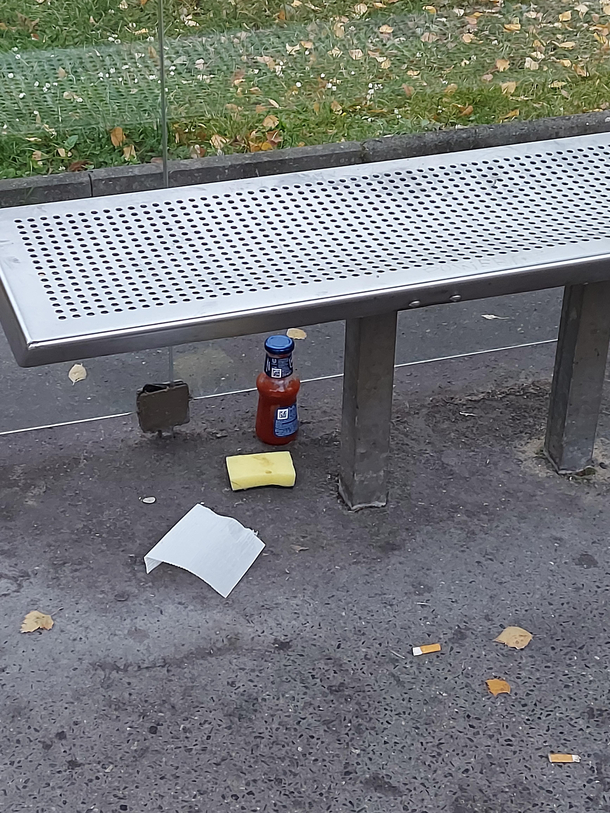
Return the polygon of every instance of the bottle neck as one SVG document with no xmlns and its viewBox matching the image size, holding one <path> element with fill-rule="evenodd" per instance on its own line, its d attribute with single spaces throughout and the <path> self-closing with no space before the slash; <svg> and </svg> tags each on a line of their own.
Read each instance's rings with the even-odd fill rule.
<svg viewBox="0 0 610 813">
<path fill-rule="evenodd" d="M 292 354 L 281 356 L 274 356 L 267 354 L 265 361 L 264 373 L 271 378 L 276 379 L 287 378 L 293 374 L 293 367 Z"/>
</svg>

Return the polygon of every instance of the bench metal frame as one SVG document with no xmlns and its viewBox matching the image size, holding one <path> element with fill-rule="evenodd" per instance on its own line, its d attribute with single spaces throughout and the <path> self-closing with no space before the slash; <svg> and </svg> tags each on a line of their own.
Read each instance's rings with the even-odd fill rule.
<svg viewBox="0 0 610 813">
<path fill-rule="evenodd" d="M 396 314 L 399 310 L 566 285 L 545 450 L 559 471 L 577 471 L 591 463 L 610 329 L 610 228 L 608 224 L 610 134 L 580 137 L 268 177 L 0 210 L 0 318 L 19 365 L 30 366 L 343 319 L 347 320 L 340 492 L 352 508 L 386 503 Z"/>
</svg>

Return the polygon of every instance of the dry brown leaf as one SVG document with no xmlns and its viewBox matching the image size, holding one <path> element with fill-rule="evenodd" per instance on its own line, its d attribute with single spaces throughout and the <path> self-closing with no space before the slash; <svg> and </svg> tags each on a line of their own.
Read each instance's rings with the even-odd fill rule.
<svg viewBox="0 0 610 813">
<path fill-rule="evenodd" d="M 420 72 L 419 70 L 408 70 L 407 73 L 408 76 L 414 77 L 419 76 Z"/>
<path fill-rule="evenodd" d="M 329 55 L 336 58 L 342 55 L 343 52 L 338 48 L 336 47 L 329 51 L 328 50 L 328 55 Z"/>
<path fill-rule="evenodd" d="M 520 112 L 518 108 L 513 110 L 512 110 L 503 117 L 502 117 L 501 121 L 508 121 L 518 117 Z"/>
<path fill-rule="evenodd" d="M 113 128 L 110 132 L 110 136 L 112 144 L 117 148 L 123 144 L 125 140 L 125 135 L 122 128 L 117 126 Z"/>
<path fill-rule="evenodd" d="M 575 48 L 576 44 L 574 41 L 568 41 L 560 43 L 560 47 L 569 50 L 573 50 L 571 49 Z"/>
<path fill-rule="evenodd" d="M 517 649 L 522 649 L 526 647 L 532 639 L 533 635 L 524 629 L 516 626 L 509 626 L 502 631 L 502 632 L 494 641 L 502 643 L 509 647 Z"/>
<path fill-rule="evenodd" d="M 278 102 L 271 98 L 267 98 L 269 99 L 267 100 L 271 106 L 277 109 L 280 109 L 280 105 Z"/>
<path fill-rule="evenodd" d="M 341 114 L 342 112 L 342 108 L 340 104 L 340 103 L 335 100 L 333 100 L 330 105 L 332 111 L 337 114 Z"/>
<path fill-rule="evenodd" d="M 300 51 L 301 47 L 299 42 L 297 45 L 291 46 L 287 44 L 285 45 L 287 53 L 290 55 L 293 55 Z"/>
<path fill-rule="evenodd" d="M 493 79 L 493 75 L 490 73 L 486 73 L 488 74 L 485 74 L 481 77 L 482 81 L 489 82 L 491 82 Z"/>
<path fill-rule="evenodd" d="M 348 52 L 351 58 L 355 60 L 360 60 L 362 59 L 364 55 L 361 49 L 353 49 Z"/>
<path fill-rule="evenodd" d="M 569 68 L 573 65 L 572 64 L 571 60 L 567 59 L 563 59 L 559 60 L 559 62 L 563 67 Z"/>
<path fill-rule="evenodd" d="M 42 630 L 50 630 L 53 626 L 54 622 L 50 615 L 45 614 L 38 611 L 30 611 L 25 617 L 22 623 L 20 632 L 24 633 L 31 632 L 41 629 Z"/>
<path fill-rule="evenodd" d="M 124 160 L 130 160 L 136 158 L 136 153 L 134 145 L 130 144 L 123 147 L 123 154 Z"/>
<path fill-rule="evenodd" d="M 525 61 L 525 68 L 531 70 L 538 70 L 539 68 L 539 62 L 538 62 L 534 60 L 529 57 L 527 57 Z"/>
<path fill-rule="evenodd" d="M 458 90 L 458 85 L 454 83 L 453 83 L 451 84 L 450 84 L 445 88 L 444 93 L 450 95 L 454 93 Z"/>
<path fill-rule="evenodd" d="M 573 64 L 573 69 L 579 76 L 584 77 L 588 76 L 588 72 L 586 68 L 582 65 L 577 64 Z"/>
<path fill-rule="evenodd" d="M 388 35 L 392 33 L 394 29 L 390 26 L 386 24 L 383 24 L 379 29 L 380 34 L 384 34 Z"/>
<path fill-rule="evenodd" d="M 430 5 L 427 5 L 423 7 L 424 10 L 431 14 L 436 14 L 437 10 L 434 6 Z"/>
<path fill-rule="evenodd" d="M 312 108 L 315 114 L 319 114 L 320 110 L 320 103 L 316 101 L 315 103 L 314 101 Z"/>
<path fill-rule="evenodd" d="M 411 98 L 414 92 L 414 88 L 411 86 L 403 83 L 402 88 L 407 98 Z"/>
<path fill-rule="evenodd" d="M 507 81 L 509 82 L 502 83 L 501 86 L 502 93 L 506 95 L 512 95 L 515 91 L 517 86 L 517 82 L 513 81 Z"/>
<path fill-rule="evenodd" d="M 495 66 L 498 71 L 501 72 L 507 71 L 510 65 L 510 61 L 505 59 L 497 59 L 495 63 Z"/>
<path fill-rule="evenodd" d="M 61 147 L 60 147 L 56 149 L 58 154 L 61 158 L 65 158 L 67 156 L 67 152 L 65 148 Z"/>
<path fill-rule="evenodd" d="M 575 11 L 577 11 L 581 17 L 581 18 L 588 12 L 589 8 L 586 4 L 580 4 L 576 6 L 575 7 Z"/>
<path fill-rule="evenodd" d="M 272 130 L 276 128 L 279 123 L 279 119 L 275 115 L 269 114 L 271 115 L 266 116 L 262 123 L 262 127 L 266 130 Z"/>
<path fill-rule="evenodd" d="M 426 32 L 420 37 L 421 41 L 427 43 L 431 43 L 439 39 L 438 35 L 432 32 Z"/>
<path fill-rule="evenodd" d="M 472 34 L 468 33 L 464 33 L 461 38 L 464 43 L 468 44 L 474 41 L 476 39 L 475 38 Z"/>
<path fill-rule="evenodd" d="M 467 116 L 471 115 L 473 111 L 474 110 L 473 105 L 468 105 L 460 108 L 460 116 L 464 117 Z"/>
<path fill-rule="evenodd" d="M 366 5 L 362 3 L 360 3 L 356 5 L 355 4 L 354 9 L 355 13 L 360 16 L 365 15 L 368 9 Z"/>
<path fill-rule="evenodd" d="M 217 151 L 221 151 L 224 146 L 228 143 L 228 139 L 218 134 L 213 134 L 210 140 L 212 145 Z"/>
<path fill-rule="evenodd" d="M 510 32 L 516 32 L 520 31 L 521 27 L 520 23 L 515 22 L 515 23 L 504 24 L 504 29 Z"/>
<path fill-rule="evenodd" d="M 60 67 L 57 71 L 57 75 L 59 79 L 63 79 L 66 78 L 67 74 L 66 70 Z"/>
<path fill-rule="evenodd" d="M 307 333 L 303 330 L 298 328 L 291 328 L 286 331 L 287 336 L 293 339 L 303 340 L 307 337 Z"/>
<path fill-rule="evenodd" d="M 71 163 L 67 168 L 68 172 L 77 172 L 86 170 L 90 166 L 92 162 L 86 159 L 82 159 L 80 160 L 76 160 Z"/>
<path fill-rule="evenodd" d="M 558 20 L 562 22 L 565 22 L 570 21 L 572 16 L 572 12 L 569 10 L 559 14 Z"/>
<path fill-rule="evenodd" d="M 511 688 L 508 682 L 502 679 L 494 679 L 496 678 L 486 680 L 486 684 L 490 692 L 495 696 L 503 693 L 510 694 Z"/>
<path fill-rule="evenodd" d="M 314 47 L 314 43 L 311 41 L 300 41 L 300 43 L 303 47 L 304 49 L 308 50 L 312 50 Z"/>
<path fill-rule="evenodd" d="M 344 24 L 341 22 L 336 22 L 333 27 L 333 32 L 336 37 L 341 39 L 344 38 L 345 34 Z"/>
<path fill-rule="evenodd" d="M 78 363 L 73 365 L 70 369 L 68 373 L 68 377 L 72 382 L 74 384 L 87 378 L 87 372 L 85 367 L 82 364 Z"/>
<path fill-rule="evenodd" d="M 548 85 L 552 88 L 560 88 L 564 87 L 567 83 L 562 81 L 557 80 Z"/>
</svg>

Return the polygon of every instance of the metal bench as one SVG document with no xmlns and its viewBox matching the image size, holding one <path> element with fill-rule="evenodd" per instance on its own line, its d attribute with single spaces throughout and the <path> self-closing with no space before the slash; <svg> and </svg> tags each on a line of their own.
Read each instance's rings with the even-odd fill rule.
<svg viewBox="0 0 610 813">
<path fill-rule="evenodd" d="M 30 366 L 277 329 L 292 325 L 346 319 L 346 335 L 340 491 L 351 508 L 385 504 L 397 310 L 566 285 L 545 448 L 558 471 L 579 471 L 591 463 L 610 332 L 610 133 L 565 139 L 262 178 L 0 210 L 0 318 L 19 365 Z"/>
</svg>

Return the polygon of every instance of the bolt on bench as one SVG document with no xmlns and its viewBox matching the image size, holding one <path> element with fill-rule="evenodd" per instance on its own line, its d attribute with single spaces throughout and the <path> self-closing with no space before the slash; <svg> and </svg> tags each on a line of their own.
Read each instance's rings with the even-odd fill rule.
<svg viewBox="0 0 610 813">
<path fill-rule="evenodd" d="M 565 286 L 545 449 L 558 471 L 578 471 L 591 464 L 610 333 L 610 133 L 285 175 L 0 210 L 0 317 L 18 364 L 31 366 L 278 329 L 294 325 L 346 319 L 340 491 L 349 507 L 380 506 L 387 500 L 386 471 L 389 446 L 397 310 Z"/>
</svg>

